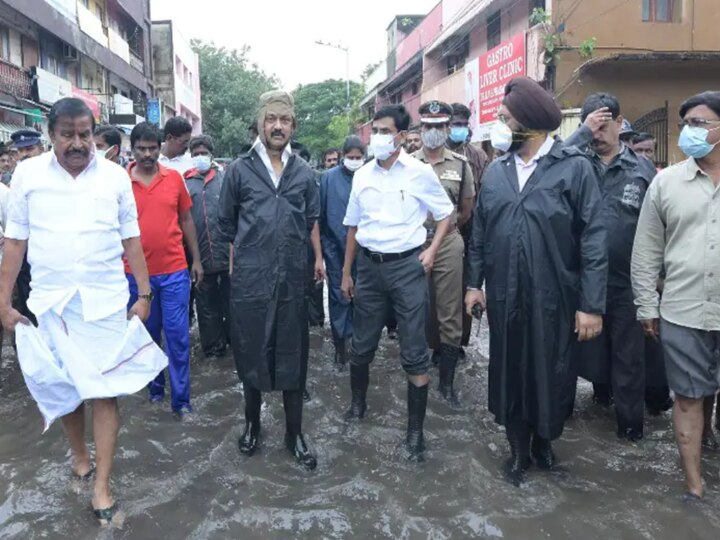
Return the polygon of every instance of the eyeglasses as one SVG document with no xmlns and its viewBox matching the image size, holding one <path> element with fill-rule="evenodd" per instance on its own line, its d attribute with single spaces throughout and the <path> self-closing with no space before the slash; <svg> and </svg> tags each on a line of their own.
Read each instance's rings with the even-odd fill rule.
<svg viewBox="0 0 720 540">
<path fill-rule="evenodd" d="M 497 117 L 498 120 L 502 123 L 507 125 L 510 119 L 509 117 L 503 114 L 499 114 Z"/>
<path fill-rule="evenodd" d="M 705 128 L 709 129 L 716 124 L 720 124 L 720 120 L 708 120 L 700 118 L 690 118 L 680 121 L 678 125 L 681 129 L 687 126 L 694 127 Z"/>
</svg>

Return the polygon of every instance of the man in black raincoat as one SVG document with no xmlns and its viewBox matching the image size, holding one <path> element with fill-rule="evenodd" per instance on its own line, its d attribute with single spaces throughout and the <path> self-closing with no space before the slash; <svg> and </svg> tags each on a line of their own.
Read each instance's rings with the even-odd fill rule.
<svg viewBox="0 0 720 540">
<path fill-rule="evenodd" d="M 286 92 L 274 91 L 261 95 L 258 122 L 259 136 L 249 151 L 231 164 L 226 172 L 222 190 L 219 214 L 221 241 L 232 242 L 234 247 L 231 281 L 232 343 L 238 374 L 244 385 L 246 426 L 238 444 L 242 453 L 252 455 L 257 448 L 260 431 L 261 392 L 282 390 L 286 419 L 286 446 L 298 462 L 308 469 L 315 469 L 316 458 L 306 444 L 302 432 L 302 393 L 306 379 L 308 327 L 306 288 L 307 245 L 312 232 L 316 257 L 315 273 L 318 280 L 324 277 L 317 222 L 319 215 L 319 196 L 314 172 L 305 161 L 292 154 L 289 143 L 296 125 L 293 97 Z"/>
<path fill-rule="evenodd" d="M 605 306 L 607 275 L 607 249 L 602 217 L 602 203 L 594 170 L 587 157 L 575 148 L 554 140 L 548 135 L 561 124 L 562 113 L 551 96 L 531 78 L 519 77 L 508 83 L 491 140 L 495 148 L 507 153 L 490 165 L 485 173 L 475 212 L 469 254 L 469 274 L 466 307 L 469 313 L 476 305 L 487 309 L 490 330 L 489 409 L 506 429 L 512 456 L 504 465 L 505 479 L 518 486 L 523 480 L 524 472 L 531 464 L 530 453 L 540 468 L 549 469 L 556 464 L 550 441 L 560 436 L 573 403 L 575 378 L 573 364 L 576 342 L 590 339 L 600 334 Z"/>
</svg>

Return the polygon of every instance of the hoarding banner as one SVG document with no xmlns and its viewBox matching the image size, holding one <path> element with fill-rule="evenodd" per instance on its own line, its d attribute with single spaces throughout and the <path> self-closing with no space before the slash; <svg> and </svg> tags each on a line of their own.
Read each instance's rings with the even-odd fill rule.
<svg viewBox="0 0 720 540">
<path fill-rule="evenodd" d="M 520 33 L 480 56 L 479 61 L 479 123 L 484 124 L 494 121 L 504 98 L 504 89 L 507 83 L 513 78 L 526 74 L 525 33 Z"/>
</svg>

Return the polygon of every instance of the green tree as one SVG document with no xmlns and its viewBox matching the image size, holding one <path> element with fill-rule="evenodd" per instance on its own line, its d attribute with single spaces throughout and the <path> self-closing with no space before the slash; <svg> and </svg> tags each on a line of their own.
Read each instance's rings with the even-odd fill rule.
<svg viewBox="0 0 720 540">
<path fill-rule="evenodd" d="M 351 81 L 350 92 L 351 109 L 347 114 L 346 81 L 331 79 L 322 82 L 299 86 L 294 92 L 295 103 L 298 126 L 295 138 L 307 146 L 316 157 L 329 147 L 340 147 L 360 117 L 357 105 L 364 95 L 364 86 L 358 83 Z"/>
<path fill-rule="evenodd" d="M 261 94 L 278 86 L 278 80 L 273 76 L 269 75 L 248 59 L 249 47 L 245 46 L 238 50 L 231 50 L 198 40 L 193 40 L 192 45 L 199 58 L 201 101 L 203 120 L 203 131 L 214 138 L 216 146 L 215 153 L 218 157 L 236 157 L 239 145 L 248 142 L 248 127 L 256 118 L 258 99 Z"/>
</svg>

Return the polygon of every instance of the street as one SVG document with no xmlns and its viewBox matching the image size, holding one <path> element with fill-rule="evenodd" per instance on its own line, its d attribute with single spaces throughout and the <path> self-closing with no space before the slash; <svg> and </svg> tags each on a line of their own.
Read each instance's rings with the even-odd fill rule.
<svg viewBox="0 0 720 540">
<path fill-rule="evenodd" d="M 320 462 L 314 474 L 305 472 L 288 456 L 282 442 L 284 428 L 281 395 L 268 395 L 263 414 L 262 450 L 249 460 L 239 454 L 236 441 L 242 426 L 241 391 L 230 356 L 211 366 L 197 355 L 193 365 L 194 420 L 180 423 L 171 415 L 167 401 L 161 406 L 150 405 L 142 393 L 121 399 L 122 426 L 113 476 L 115 493 L 126 516 L 123 529 L 99 530 L 89 511 L 90 491 L 75 492 L 69 477 L 69 455 L 59 422 L 43 436 L 40 417 L 26 390 L 6 339 L 0 394 L 0 539 L 70 538 L 80 540 L 95 538 L 281 539 L 294 538 L 468 538 L 626 540 L 717 539 L 720 528 L 717 454 L 703 461 L 708 490 L 704 503 L 688 507 L 680 501 L 682 475 L 667 413 L 646 423 L 646 440 L 637 446 L 616 440 L 613 415 L 592 405 L 590 385 L 581 384 L 576 412 L 556 446 L 560 466 L 557 472 L 543 473 L 530 469 L 528 483 L 520 490 L 507 485 L 498 473 L 508 444 L 486 409 L 486 371 L 487 331 L 483 328 L 457 378 L 466 411 L 453 413 L 431 392 L 426 423 L 427 461 L 419 466 L 405 462 L 400 446 L 406 422 L 405 380 L 396 358 L 398 345 L 383 338 L 379 355 L 371 370 L 368 417 L 358 426 L 346 427 L 341 418 L 348 401 L 347 371 L 337 375 L 332 368 L 332 347 L 327 330 L 313 330 L 309 385 L 313 399 L 306 407 L 306 431 Z"/>
</svg>

